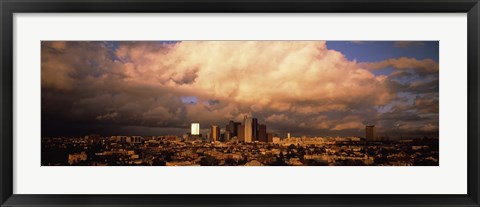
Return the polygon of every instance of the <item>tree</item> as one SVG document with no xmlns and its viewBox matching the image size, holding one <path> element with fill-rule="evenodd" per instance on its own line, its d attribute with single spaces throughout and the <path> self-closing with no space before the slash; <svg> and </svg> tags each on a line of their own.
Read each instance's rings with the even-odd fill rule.
<svg viewBox="0 0 480 207">
<path fill-rule="evenodd" d="M 165 166 L 166 164 L 166 162 L 165 161 L 158 158 L 154 158 L 156 159 L 153 159 L 152 165 L 155 166 Z"/>
<path fill-rule="evenodd" d="M 225 159 L 225 165 L 228 166 L 236 166 L 238 165 L 236 160 L 232 158 L 229 158 Z"/>
<path fill-rule="evenodd" d="M 219 161 L 213 157 L 211 156 L 205 156 L 200 160 L 200 164 L 203 166 L 217 166 L 219 165 Z"/>
</svg>

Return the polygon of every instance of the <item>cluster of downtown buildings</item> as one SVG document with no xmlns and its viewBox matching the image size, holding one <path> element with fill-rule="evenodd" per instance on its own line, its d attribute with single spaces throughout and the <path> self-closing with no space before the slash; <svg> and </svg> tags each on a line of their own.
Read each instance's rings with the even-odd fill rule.
<svg viewBox="0 0 480 207">
<path fill-rule="evenodd" d="M 79 137 L 42 137 L 42 166 L 58 165 L 63 166 L 73 165 L 106 166 L 221 166 L 351 166 L 379 165 L 402 166 L 438 166 L 439 160 L 439 144 L 438 139 L 432 138 L 392 140 L 381 140 L 377 137 L 375 126 L 365 126 L 365 138 L 353 137 L 291 137 L 289 132 L 282 138 L 271 132 L 267 132 L 266 125 L 258 123 L 257 119 L 246 117 L 242 123 L 231 121 L 225 126 L 225 130 L 220 130 L 219 125 L 212 125 L 206 135 L 201 135 L 199 123 L 192 123 L 190 132 L 180 136 L 173 135 L 165 136 L 110 136 L 90 135 Z"/>
<path fill-rule="evenodd" d="M 202 139 L 206 141 L 217 142 L 217 141 L 226 142 L 231 142 L 231 141 L 247 143 L 258 142 L 265 142 L 269 143 L 274 142 L 279 142 L 280 139 L 277 134 L 271 132 L 267 132 L 267 126 L 264 124 L 259 124 L 258 120 L 257 118 L 245 116 L 243 122 L 236 122 L 231 119 L 225 127 L 225 131 L 222 132 L 219 125 L 211 125 L 210 130 L 204 137 L 200 132 L 200 123 L 191 123 L 191 132 L 182 136 L 186 140 L 191 140 Z M 377 136 L 375 125 L 367 125 L 365 128 L 365 139 L 371 141 L 383 141 L 389 138 L 381 137 Z M 286 139 L 291 139 L 291 134 L 286 132 Z M 360 140 L 360 138 L 355 138 L 351 138 L 355 140 Z M 305 139 L 305 136 L 301 137 Z"/>
<path fill-rule="evenodd" d="M 219 141 L 225 142 L 234 141 L 247 143 L 256 142 L 273 142 L 275 134 L 272 132 L 267 133 L 267 126 L 264 124 L 259 124 L 257 118 L 245 116 L 243 122 L 236 122 L 232 120 L 226 125 L 224 133 L 221 133 L 221 128 L 217 125 L 212 125 L 210 131 L 205 137 L 200 134 L 200 123 L 191 123 L 191 132 L 183 137 L 192 140 L 192 139 L 196 139 L 203 138 L 214 142 Z"/>
</svg>

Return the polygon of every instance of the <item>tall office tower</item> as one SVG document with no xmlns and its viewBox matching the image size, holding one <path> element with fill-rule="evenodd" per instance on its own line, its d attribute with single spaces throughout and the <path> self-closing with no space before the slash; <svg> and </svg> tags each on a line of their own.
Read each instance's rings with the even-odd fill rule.
<svg viewBox="0 0 480 207">
<path fill-rule="evenodd" d="M 266 129 L 266 125 L 262 124 L 259 125 L 258 135 L 259 139 L 257 139 L 261 142 L 267 142 L 267 136 Z"/>
<path fill-rule="evenodd" d="M 231 120 L 229 123 L 229 124 L 226 125 L 226 133 L 228 133 L 230 137 L 237 136 L 237 127 L 239 127 L 235 124 L 237 123 Z"/>
<path fill-rule="evenodd" d="M 273 142 L 273 136 L 274 136 L 272 132 L 268 132 L 270 133 L 267 133 L 267 142 Z"/>
<path fill-rule="evenodd" d="M 232 134 L 232 130 L 233 131 L 230 124 L 232 121 L 230 121 L 225 127 L 225 134 Z"/>
<path fill-rule="evenodd" d="M 289 133 L 287 133 L 287 138 L 290 139 L 291 138 L 291 134 Z"/>
<path fill-rule="evenodd" d="M 252 119 L 247 116 L 246 115 L 244 119 L 245 133 L 244 132 L 245 142 L 247 143 L 252 142 L 253 129 L 252 128 Z"/>
<path fill-rule="evenodd" d="M 237 140 L 243 142 L 245 142 L 245 126 L 243 125 L 238 125 L 237 132 L 238 132 L 237 136 Z"/>
<path fill-rule="evenodd" d="M 238 136 L 239 131 L 238 130 L 239 126 L 243 125 L 242 124 L 241 122 L 234 122 L 234 124 L 235 134 L 232 136 Z"/>
<path fill-rule="evenodd" d="M 252 141 L 259 141 L 259 134 L 258 136 L 259 130 L 258 122 L 257 118 L 252 118 Z"/>
<path fill-rule="evenodd" d="M 376 132 L 375 125 L 368 125 L 367 127 L 366 125 L 365 131 L 366 135 L 366 139 L 372 141 L 376 141 Z"/>
<path fill-rule="evenodd" d="M 192 123 L 191 126 L 191 135 L 200 135 L 200 124 L 198 123 Z"/>
<path fill-rule="evenodd" d="M 218 141 L 219 141 L 220 137 L 220 128 L 216 125 L 212 125 L 211 128 L 211 141 L 215 142 Z"/>
</svg>

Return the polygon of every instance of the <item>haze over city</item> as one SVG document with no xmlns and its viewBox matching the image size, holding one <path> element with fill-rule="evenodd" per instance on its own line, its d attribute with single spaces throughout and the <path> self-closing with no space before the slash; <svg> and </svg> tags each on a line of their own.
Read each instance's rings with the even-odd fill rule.
<svg viewBox="0 0 480 207">
<path fill-rule="evenodd" d="M 192 123 L 200 123 L 200 133 L 209 134 L 212 125 L 217 125 L 224 129 L 230 120 L 241 122 L 245 116 L 254 117 L 267 126 L 267 130 L 286 138 L 287 132 L 294 136 L 365 136 L 366 125 L 374 125 L 378 135 L 396 139 L 404 137 L 417 138 L 426 136 L 438 138 L 439 96 L 439 43 L 435 41 L 422 42 L 418 41 L 240 41 L 112 41 L 108 42 L 92 41 L 43 41 L 41 45 L 42 73 L 42 137 L 61 136 L 82 136 L 90 134 L 111 135 L 180 135 L 190 132 Z"/>
</svg>

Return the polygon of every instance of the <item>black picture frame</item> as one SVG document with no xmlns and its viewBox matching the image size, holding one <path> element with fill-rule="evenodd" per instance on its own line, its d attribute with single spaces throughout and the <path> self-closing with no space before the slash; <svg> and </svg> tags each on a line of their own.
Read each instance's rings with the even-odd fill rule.
<svg viewBox="0 0 480 207">
<path fill-rule="evenodd" d="M 0 100 L 1 127 L 0 155 L 1 177 L 0 202 L 2 206 L 188 206 L 480 206 L 479 195 L 479 130 L 478 126 L 479 108 L 479 45 L 479 20 L 480 6 L 478 0 L 338 0 L 218 0 L 89 0 L 80 1 L 76 0 L 71 1 L 63 0 L 0 0 L 1 20 L 1 47 L 0 56 L 1 70 L 0 77 L 1 83 Z M 13 14 L 18 13 L 115 13 L 117 12 L 154 13 L 158 12 L 173 13 L 197 12 L 202 13 L 255 13 L 259 12 L 272 13 L 315 13 L 319 12 L 340 13 L 414 13 L 422 12 L 431 13 L 468 13 L 468 161 L 468 193 L 464 195 L 331 195 L 147 195 L 27 195 L 13 194 L 13 118 L 13 88 Z"/>
</svg>

